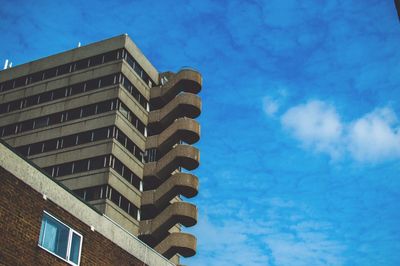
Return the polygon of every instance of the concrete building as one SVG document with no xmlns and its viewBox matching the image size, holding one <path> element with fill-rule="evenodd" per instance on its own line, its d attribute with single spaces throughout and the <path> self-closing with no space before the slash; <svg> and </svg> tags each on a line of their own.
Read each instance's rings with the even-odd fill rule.
<svg viewBox="0 0 400 266">
<path fill-rule="evenodd" d="M 196 241 L 194 236 L 181 232 L 181 226 L 194 226 L 197 221 L 197 207 L 181 200 L 181 196 L 194 197 L 198 190 L 198 178 L 187 172 L 199 166 L 199 150 L 192 146 L 200 138 L 200 126 L 194 119 L 201 114 L 201 100 L 196 94 L 201 90 L 202 78 L 196 70 L 183 69 L 176 73 L 169 72 L 159 73 L 140 51 L 127 35 L 122 35 L 0 71 L 0 137 L 7 143 L 85 201 L 175 263 L 179 263 L 179 254 L 186 257 L 195 255 Z"/>
</svg>

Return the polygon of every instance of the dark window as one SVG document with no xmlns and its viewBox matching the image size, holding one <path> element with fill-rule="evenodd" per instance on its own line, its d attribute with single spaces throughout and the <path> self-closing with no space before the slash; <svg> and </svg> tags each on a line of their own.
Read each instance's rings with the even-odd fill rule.
<svg viewBox="0 0 400 266">
<path fill-rule="evenodd" d="M 117 137 L 117 139 L 125 148 L 126 144 L 126 139 L 127 139 L 126 137 L 122 132 L 118 130 Z"/>
<path fill-rule="evenodd" d="M 42 168 L 44 172 L 48 174 L 50 176 L 54 176 L 54 171 L 53 173 L 54 168 L 53 166 L 49 166 L 49 167 Z"/>
<path fill-rule="evenodd" d="M 63 139 L 63 143 L 62 148 L 65 148 L 70 147 L 76 145 L 76 140 L 77 136 L 76 135 L 72 135 L 70 136 L 64 137 Z"/>
<path fill-rule="evenodd" d="M 105 162 L 104 156 L 101 156 L 97 157 L 90 159 L 90 169 L 88 170 L 94 170 L 104 168 L 104 160 Z"/>
<path fill-rule="evenodd" d="M 118 51 L 113 51 L 109 52 L 105 54 L 104 55 L 104 63 L 106 63 L 112 61 L 117 60 L 118 55 Z"/>
<path fill-rule="evenodd" d="M 82 199 L 84 199 L 85 189 L 81 189 L 73 191 L 75 195 L 81 198 Z"/>
<path fill-rule="evenodd" d="M 34 143 L 36 144 L 31 144 L 30 146 L 30 150 L 29 155 L 31 156 L 33 155 L 42 153 L 43 149 L 43 143 Z"/>
<path fill-rule="evenodd" d="M 3 91 L 7 91 L 13 89 L 13 80 L 10 80 L 3 83 Z"/>
<path fill-rule="evenodd" d="M 78 136 L 78 144 L 83 144 L 91 142 L 92 132 L 83 132 L 85 133 L 80 133 Z"/>
<path fill-rule="evenodd" d="M 45 152 L 52 151 L 57 149 L 57 145 L 58 141 L 57 139 L 52 139 L 54 140 L 49 140 L 45 142 L 44 143 L 43 152 Z"/>
<path fill-rule="evenodd" d="M 130 153 L 134 154 L 135 148 L 135 146 L 133 142 L 128 139 L 126 147 Z"/>
<path fill-rule="evenodd" d="M 126 169 L 123 174 L 123 176 L 127 181 L 131 183 L 132 181 L 132 176 L 133 174 L 130 170 Z"/>
<path fill-rule="evenodd" d="M 9 105 L 8 112 L 14 111 L 15 110 L 19 110 L 21 107 L 21 100 L 18 100 L 16 101 L 11 102 L 7 105 Z"/>
<path fill-rule="evenodd" d="M 85 59 L 81 60 L 75 63 L 75 69 L 76 71 L 87 68 L 88 66 L 88 59 Z"/>
<path fill-rule="evenodd" d="M 95 106 L 91 105 L 89 106 L 82 107 L 82 117 L 85 117 L 90 116 L 95 114 Z"/>
<path fill-rule="evenodd" d="M 16 148 L 17 152 L 22 155 L 24 156 L 28 156 L 29 154 L 29 145 L 24 145 L 26 146 L 21 146 Z"/>
<path fill-rule="evenodd" d="M 85 200 L 89 201 L 94 200 L 96 200 L 101 198 L 101 194 L 102 186 L 97 186 L 95 187 L 91 187 L 86 189 L 86 195 Z"/>
<path fill-rule="evenodd" d="M 41 72 L 38 72 L 31 75 L 31 83 L 33 83 L 38 82 L 43 80 L 43 74 L 45 73 Z"/>
<path fill-rule="evenodd" d="M 51 98 L 52 96 L 52 92 L 45 92 L 47 93 L 43 93 L 39 95 L 38 103 L 39 101 L 39 103 L 43 103 L 48 102 L 52 100 Z"/>
<path fill-rule="evenodd" d="M 133 173 L 132 174 L 132 182 L 131 182 L 135 187 L 139 189 L 140 187 L 140 180 L 141 182 L 140 178 Z"/>
<path fill-rule="evenodd" d="M 62 164 L 58 166 L 58 176 L 62 176 L 72 174 L 72 163 L 64 163 L 66 164 Z"/>
<path fill-rule="evenodd" d="M 88 169 L 88 161 L 86 158 L 85 160 L 77 161 L 73 163 L 74 165 L 73 173 L 77 173 L 87 171 Z"/>
<path fill-rule="evenodd" d="M 34 128 L 34 129 L 43 128 L 41 127 L 46 127 L 48 124 L 49 118 L 47 117 L 43 117 L 35 119 Z"/>
<path fill-rule="evenodd" d="M 117 159 L 115 159 L 114 169 L 121 175 L 123 174 L 123 169 L 124 167 L 122 163 Z"/>
<path fill-rule="evenodd" d="M 38 104 L 39 96 L 37 95 L 33 95 L 35 96 L 31 96 L 27 98 L 26 99 L 25 107 L 28 107 Z"/>
<path fill-rule="evenodd" d="M 97 112 L 98 114 L 101 113 L 107 112 L 111 110 L 111 103 L 110 101 L 107 101 L 99 103 L 97 105 Z"/>
<path fill-rule="evenodd" d="M 129 65 L 133 68 L 134 68 L 135 62 L 131 56 L 129 55 L 128 55 L 126 60 Z"/>
<path fill-rule="evenodd" d="M 49 117 L 49 125 L 58 124 L 56 123 L 61 123 L 62 119 L 62 113 L 54 113 L 56 114 L 51 114 Z"/>
<path fill-rule="evenodd" d="M 26 85 L 26 79 L 28 78 L 24 77 L 20 77 L 19 79 L 18 77 L 15 81 L 15 83 L 14 87 L 20 87 Z"/>
<path fill-rule="evenodd" d="M 57 73 L 57 68 L 54 68 L 46 70 L 44 75 L 44 79 L 49 79 L 55 77 Z"/>
<path fill-rule="evenodd" d="M 79 84 L 75 84 L 71 86 L 71 91 L 70 95 L 75 95 L 81 93 L 83 93 L 85 90 L 85 83 L 77 83 Z"/>
<path fill-rule="evenodd" d="M 1 104 L 0 107 L 0 113 L 4 113 L 8 112 L 8 104 Z"/>
<path fill-rule="evenodd" d="M 101 79 L 101 87 L 109 86 L 114 84 L 114 81 L 115 75 L 112 75 L 104 77 Z"/>
<path fill-rule="evenodd" d="M 137 219 L 137 213 L 138 209 L 132 204 L 130 204 L 129 213 L 129 215 L 136 219 Z"/>
<path fill-rule="evenodd" d="M 58 69 L 58 76 L 72 72 L 71 71 L 71 64 L 67 64 L 65 65 L 59 66 Z"/>
<path fill-rule="evenodd" d="M 103 55 L 98 55 L 96 56 L 95 56 L 91 58 L 90 59 L 90 66 L 94 66 L 99 65 L 103 63 Z"/>
<path fill-rule="evenodd" d="M 90 80 L 86 82 L 86 91 L 88 91 L 96 89 L 99 87 L 99 79 L 92 79 L 94 80 Z"/>
<path fill-rule="evenodd" d="M 139 131 L 140 132 L 143 134 L 144 134 L 144 130 L 145 128 L 144 124 L 140 121 L 138 119 L 137 124 L 137 128 Z"/>
<path fill-rule="evenodd" d="M 81 108 L 75 108 L 77 109 L 73 109 L 69 111 L 67 111 L 67 121 L 73 120 L 75 119 L 79 119 L 81 116 Z"/>
<path fill-rule="evenodd" d="M 108 138 L 109 135 L 108 134 L 109 128 L 100 128 L 102 129 L 98 129 L 94 131 L 93 140 L 93 141 L 102 140 Z"/>
<path fill-rule="evenodd" d="M 55 90 L 52 92 L 52 96 L 53 100 L 55 100 L 63 98 L 66 96 L 66 88 L 62 88 L 60 89 Z"/>
<path fill-rule="evenodd" d="M 30 120 L 22 122 L 20 128 L 20 132 L 23 132 L 31 130 L 34 128 L 34 122 L 33 120 Z"/>
<path fill-rule="evenodd" d="M 122 209 L 126 212 L 128 212 L 130 202 L 124 197 L 121 196 L 120 208 Z"/>
<path fill-rule="evenodd" d="M 114 189 L 112 189 L 111 196 L 111 201 L 115 203 L 115 204 L 119 206 L 120 194 Z"/>
</svg>

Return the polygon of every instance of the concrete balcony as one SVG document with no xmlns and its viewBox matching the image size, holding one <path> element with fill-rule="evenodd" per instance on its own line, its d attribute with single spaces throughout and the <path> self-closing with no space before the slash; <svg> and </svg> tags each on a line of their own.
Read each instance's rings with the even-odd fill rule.
<svg viewBox="0 0 400 266">
<path fill-rule="evenodd" d="M 146 145 L 146 149 L 156 148 L 160 156 L 162 156 L 172 146 L 180 141 L 183 141 L 189 144 L 193 144 L 199 140 L 200 136 L 200 126 L 198 122 L 192 119 L 188 118 L 179 118 L 174 121 L 168 128 L 163 131 L 158 135 L 154 135 L 147 138 Z"/>
<path fill-rule="evenodd" d="M 169 259 L 178 253 L 185 257 L 190 257 L 196 255 L 196 239 L 193 235 L 185 233 L 171 233 L 160 243 L 155 247 L 155 250 L 160 253 L 165 257 Z"/>
<path fill-rule="evenodd" d="M 155 190 L 144 191 L 142 194 L 141 205 L 141 215 L 143 220 L 149 219 L 154 217 L 160 212 L 158 211 L 165 208 L 173 198 L 179 195 L 182 195 L 188 198 L 191 198 L 197 195 L 199 182 L 197 177 L 194 175 L 186 173 L 175 173 L 163 183 Z"/>
<path fill-rule="evenodd" d="M 181 93 L 175 97 L 175 98 L 162 108 L 158 110 L 151 111 L 149 114 L 148 125 L 148 130 L 151 135 L 158 134 L 176 119 L 182 117 L 195 118 L 199 116 L 201 112 L 201 101 L 200 97 L 194 94 L 188 93 Z"/>
<path fill-rule="evenodd" d="M 144 220 L 140 222 L 139 238 L 151 246 L 154 246 L 161 242 L 170 233 L 167 231 L 177 224 L 181 224 L 187 227 L 191 227 L 197 223 L 197 208 L 195 205 L 185 202 L 174 202 L 166 208 L 158 215 L 154 219 L 148 220 Z"/>
<path fill-rule="evenodd" d="M 188 170 L 192 170 L 196 169 L 199 165 L 200 153 L 198 149 L 192 146 L 183 144 L 177 144 L 174 148 L 162 157 L 159 161 L 155 162 L 146 163 L 144 166 L 144 170 L 143 175 L 145 182 L 151 186 L 157 185 L 170 176 L 172 172 L 180 167 L 182 167 Z"/>
<path fill-rule="evenodd" d="M 150 98 L 150 104 L 157 109 L 161 107 L 170 101 L 178 94 L 181 92 L 187 92 L 195 94 L 199 93 L 201 89 L 202 85 L 202 77 L 200 73 L 195 70 L 191 69 L 183 69 L 174 75 L 170 77 L 170 79 L 165 85 L 152 88 Z"/>
</svg>

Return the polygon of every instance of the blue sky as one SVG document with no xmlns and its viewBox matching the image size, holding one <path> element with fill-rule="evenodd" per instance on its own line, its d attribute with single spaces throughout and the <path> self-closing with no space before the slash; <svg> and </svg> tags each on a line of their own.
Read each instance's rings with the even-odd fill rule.
<svg viewBox="0 0 400 266">
<path fill-rule="evenodd" d="M 198 236 L 198 254 L 183 263 L 196 265 L 400 265 L 400 207 L 400 105 L 398 100 L 400 96 L 400 26 L 392 1 L 372 0 L 359 1 L 331 0 L 202 1 L 10 1 L 0 0 L 1 33 L 0 60 L 11 59 L 15 65 L 75 47 L 78 42 L 85 44 L 127 32 L 158 70 L 176 70 L 188 65 L 199 69 L 203 76 L 202 140 L 196 145 L 201 149 L 201 167 L 196 171 L 201 183 L 199 196 L 192 200 L 199 206 L 199 223 L 188 230 Z"/>
</svg>

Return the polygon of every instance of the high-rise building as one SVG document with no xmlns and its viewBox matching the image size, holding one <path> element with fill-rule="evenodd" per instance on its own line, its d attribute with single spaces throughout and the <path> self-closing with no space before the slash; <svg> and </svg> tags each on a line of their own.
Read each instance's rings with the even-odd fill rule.
<svg viewBox="0 0 400 266">
<path fill-rule="evenodd" d="M 196 196 L 198 189 L 198 178 L 188 172 L 199 166 L 199 150 L 192 146 L 200 138 L 200 126 L 194 119 L 201 114 L 201 100 L 196 94 L 201 90 L 202 78 L 198 71 L 186 68 L 175 73 L 169 72 L 159 73 L 146 58 L 127 35 L 119 36 L 0 71 L 0 137 L 20 153 L 101 212 L 175 263 L 179 263 L 179 255 L 187 257 L 196 254 L 196 238 L 192 235 L 181 232 L 181 226 L 194 226 L 197 221 L 197 207 L 182 200 L 181 195 L 189 198 Z"/>
</svg>

